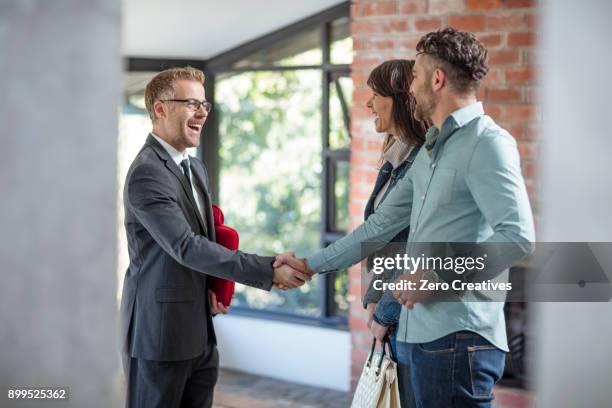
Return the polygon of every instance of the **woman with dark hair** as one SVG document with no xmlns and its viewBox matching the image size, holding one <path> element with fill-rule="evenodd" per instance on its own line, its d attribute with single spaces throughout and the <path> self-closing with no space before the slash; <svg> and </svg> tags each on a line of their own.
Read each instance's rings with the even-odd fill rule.
<svg viewBox="0 0 612 408">
<path fill-rule="evenodd" d="M 373 114 L 376 132 L 385 134 L 379 165 L 379 172 L 371 195 L 366 205 L 364 219 L 368 219 L 384 201 L 386 197 L 410 168 L 421 146 L 424 142 L 428 124 L 414 118 L 416 101 L 409 91 L 413 78 L 412 70 L 414 65 L 414 60 L 395 59 L 379 64 L 370 74 L 366 83 L 373 93 L 367 103 Z M 367 311 L 367 324 L 378 336 L 383 337 L 385 329 L 390 341 L 393 353 L 395 354 L 395 332 L 401 306 L 393 297 L 390 291 L 386 293 L 374 287 L 374 282 L 381 279 L 376 276 L 371 280 L 363 300 L 363 304 Z M 335 271 L 349 266 L 358 261 L 353 255 L 342 256 L 343 249 L 350 243 L 358 242 L 360 237 L 350 235 L 312 254 L 308 258 L 318 260 L 318 270 L 328 272 Z M 407 243 L 409 226 L 398 233 L 381 249 L 368 255 L 368 271 L 375 257 L 394 257 L 397 252 L 397 243 Z M 303 260 L 296 259 L 291 252 L 277 256 L 276 266 L 286 262 L 301 270 L 308 269 Z M 394 282 L 395 270 L 386 270 L 382 276 L 382 282 Z"/>
<path fill-rule="evenodd" d="M 414 97 L 408 92 L 413 78 L 412 71 L 414 60 L 389 60 L 377 66 L 370 74 L 367 81 L 368 86 L 372 92 L 372 96 L 367 102 L 367 106 L 375 116 L 375 128 L 378 133 L 385 133 L 386 137 L 382 148 L 383 154 L 398 140 L 402 143 L 402 147 L 406 149 L 423 144 L 427 129 L 426 124 L 414 118 L 416 103 Z"/>
<path fill-rule="evenodd" d="M 381 153 L 379 174 L 365 209 L 364 220 L 368 218 L 384 200 L 387 195 L 410 168 L 414 159 L 425 139 L 426 124 L 414 119 L 415 101 L 409 90 L 413 78 L 412 74 L 413 60 L 389 60 L 379 65 L 370 73 L 367 84 L 373 94 L 366 104 L 374 116 L 375 129 L 379 133 L 386 134 Z M 386 326 L 392 349 L 395 355 L 395 332 L 401 306 L 389 293 L 384 297 L 382 290 L 375 290 L 374 281 L 394 282 L 394 270 L 385 270 L 381 277 L 373 276 L 364 297 L 363 304 L 367 311 L 367 325 L 371 328 L 374 319 L 380 332 Z M 371 270 L 372 260 L 376 257 L 394 257 L 400 242 L 407 243 L 409 226 L 396 235 L 386 247 L 369 256 L 368 261 L 368 270 Z"/>
<path fill-rule="evenodd" d="M 372 111 L 376 131 L 385 134 L 379 165 L 379 173 L 371 195 L 367 203 L 364 216 L 366 221 L 384 203 L 385 199 L 409 170 L 425 139 L 428 124 L 415 119 L 414 115 L 416 103 L 409 91 L 413 78 L 412 70 L 415 62 L 411 60 L 389 60 L 376 67 L 370 74 L 367 83 L 372 92 L 372 96 L 367 102 L 367 107 Z M 409 226 L 397 233 L 379 240 L 376 244 L 377 251 L 364 255 L 362 251 L 346 250 L 350 247 L 354 248 L 365 241 L 364 236 L 368 234 L 362 230 L 358 233 L 354 232 L 309 256 L 308 260 L 316 265 L 316 272 L 326 273 L 345 268 L 357 262 L 365 255 L 369 255 L 368 266 L 375 257 L 394 257 L 396 253 L 404 252 L 409 232 Z M 367 311 L 367 323 L 378 339 L 388 336 L 394 358 L 396 354 L 396 331 L 402 305 L 396 301 L 390 291 L 384 292 L 375 288 L 374 281 L 394 282 L 395 270 L 385 270 L 381 276 L 373 276 L 364 296 L 363 304 Z M 405 365 L 398 365 L 398 376 L 401 402 L 404 407 L 412 406 L 408 373 Z M 307 260 L 295 258 L 291 252 L 277 256 L 275 266 L 286 263 L 300 270 L 309 270 Z"/>
</svg>

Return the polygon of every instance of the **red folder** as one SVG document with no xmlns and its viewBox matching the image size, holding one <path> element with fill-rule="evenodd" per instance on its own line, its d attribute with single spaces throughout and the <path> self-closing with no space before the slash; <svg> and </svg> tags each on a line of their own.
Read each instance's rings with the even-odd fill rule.
<svg viewBox="0 0 612 408">
<path fill-rule="evenodd" d="M 223 213 L 219 207 L 213 204 L 213 215 L 216 238 L 217 243 L 231 250 L 238 250 L 239 238 L 237 231 L 230 227 L 223 225 L 224 219 Z M 235 282 L 217 277 L 211 277 L 211 289 L 215 294 L 218 301 L 222 303 L 226 307 L 230 305 L 234 292 Z"/>
</svg>

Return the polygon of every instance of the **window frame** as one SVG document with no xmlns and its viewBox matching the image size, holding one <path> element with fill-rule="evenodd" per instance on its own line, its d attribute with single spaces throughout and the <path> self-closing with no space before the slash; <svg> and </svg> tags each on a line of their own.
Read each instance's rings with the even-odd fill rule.
<svg viewBox="0 0 612 408">
<path fill-rule="evenodd" d="M 346 104 L 346 99 L 342 100 L 342 91 L 337 83 L 339 77 L 350 77 L 350 64 L 332 64 L 330 60 L 331 39 L 331 25 L 333 21 L 345 17 L 350 18 L 350 2 L 346 1 L 314 15 L 251 41 L 207 60 L 164 59 L 150 58 L 127 58 L 126 70 L 135 72 L 144 71 L 159 71 L 170 67 L 189 65 L 202 70 L 206 73 L 205 89 L 208 102 L 215 104 L 215 87 L 216 77 L 221 74 L 260 71 L 278 71 L 312 69 L 320 70 L 322 77 L 321 132 L 322 154 L 321 212 L 322 216 L 320 224 L 321 246 L 324 247 L 345 235 L 346 231 L 334 230 L 335 207 L 334 190 L 336 164 L 345 161 L 350 164 L 350 148 L 330 149 L 329 140 L 330 123 L 329 118 L 329 86 L 337 86 L 343 110 L 343 118 L 350 135 L 349 116 Z M 234 63 L 289 37 L 319 27 L 322 56 L 322 63 L 318 65 L 284 66 L 273 65 L 233 68 Z M 320 327 L 348 330 L 348 318 L 336 314 L 334 298 L 334 278 L 337 274 L 323 274 L 318 280 L 322 288 L 319 304 L 321 316 L 316 318 L 287 313 L 236 306 L 232 306 L 232 314 L 241 316 L 281 321 Z M 199 147 L 196 155 L 206 164 L 210 180 L 210 188 L 213 201 L 219 202 L 219 180 L 220 172 L 219 149 L 220 145 L 218 112 L 213 108 L 201 132 L 205 135 L 205 148 Z M 349 99 L 352 95 L 343 95 Z"/>
</svg>

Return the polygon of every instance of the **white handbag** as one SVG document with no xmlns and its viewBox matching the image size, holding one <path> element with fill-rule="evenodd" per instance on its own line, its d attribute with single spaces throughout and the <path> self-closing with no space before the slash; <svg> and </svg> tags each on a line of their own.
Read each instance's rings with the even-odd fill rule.
<svg viewBox="0 0 612 408">
<path fill-rule="evenodd" d="M 372 348 L 368 358 L 365 364 L 352 401 L 351 408 L 400 408 L 399 389 L 397 375 L 397 364 L 390 358 L 386 356 L 385 347 L 385 343 L 382 344 L 382 352 L 375 353 L 376 343 L 376 338 L 374 338 Z"/>
</svg>

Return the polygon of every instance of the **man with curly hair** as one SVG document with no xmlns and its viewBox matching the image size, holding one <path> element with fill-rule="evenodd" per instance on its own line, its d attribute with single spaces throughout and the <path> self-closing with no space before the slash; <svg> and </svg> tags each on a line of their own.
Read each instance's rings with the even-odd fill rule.
<svg viewBox="0 0 612 408">
<path fill-rule="evenodd" d="M 461 272 L 418 268 L 400 276 L 396 282 L 405 285 L 392 293 L 402 305 L 396 339 L 398 366 L 403 380 L 400 392 L 403 407 L 490 407 L 493 399 L 493 387 L 503 373 L 505 354 L 508 350 L 503 309 L 504 291 L 492 299 L 482 290 L 450 291 L 410 289 L 410 284 L 419 289 L 423 280 L 437 288 L 455 281 L 468 282 L 485 281 L 488 277 L 504 283 L 508 277 L 508 267 L 532 251 L 535 238 L 532 213 L 521 171 L 518 150 L 514 138 L 484 113 L 483 106 L 476 98 L 477 88 L 487 72 L 487 50 L 472 34 L 448 28 L 426 34 L 419 42 L 410 90 L 416 100 L 415 118 L 433 123 L 411 169 L 363 224 L 342 239 L 302 260 L 284 254 L 276 258 L 299 269 L 324 272 L 349 266 L 385 245 L 401 230 L 411 226 L 405 254 L 418 259 L 424 246 L 450 248 L 466 244 L 474 251 L 484 248 L 494 250 L 485 271 Z M 386 336 L 390 322 L 398 319 L 375 312 L 371 328 L 373 335 L 381 340 Z"/>
<path fill-rule="evenodd" d="M 419 41 L 411 91 L 416 100 L 415 117 L 434 123 L 426 135 L 425 149 L 416 159 L 409 188 L 413 196 L 408 251 L 414 243 L 434 242 L 488 244 L 503 243 L 504 253 L 496 259 L 507 267 L 530 252 L 535 239 L 532 213 L 521 171 L 518 150 L 514 138 L 484 113 L 483 104 L 476 99 L 476 92 L 488 69 L 486 63 L 487 51 L 473 34 L 447 28 L 426 35 Z M 508 350 L 502 301 L 480 301 L 485 298 L 475 292 L 463 294 L 458 301 L 440 301 L 435 292 L 403 290 L 393 293 L 398 301 L 406 306 L 402 315 L 398 346 L 398 360 L 409 373 L 414 405 L 420 407 L 490 407 L 493 399 L 493 386 L 503 374 L 505 354 Z M 430 270 L 420 270 L 415 273 L 404 274 L 400 279 L 418 282 L 425 280 L 432 283 L 451 282 L 458 275 Z M 475 272 L 472 277 L 462 276 L 462 280 L 481 280 Z M 495 278 L 507 280 L 507 269 Z"/>
</svg>

